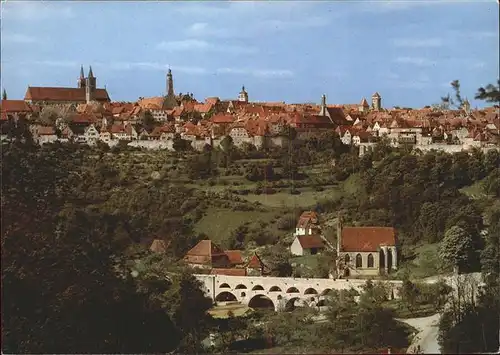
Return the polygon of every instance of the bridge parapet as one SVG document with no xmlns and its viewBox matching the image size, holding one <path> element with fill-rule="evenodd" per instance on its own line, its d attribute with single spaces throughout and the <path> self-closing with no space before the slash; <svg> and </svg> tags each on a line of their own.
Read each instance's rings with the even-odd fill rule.
<svg viewBox="0 0 500 355">
<path fill-rule="evenodd" d="M 330 290 L 354 289 L 361 293 L 367 280 L 355 279 L 338 279 L 300 278 L 264 277 L 262 276 L 247 276 L 241 277 L 237 276 L 215 275 L 194 275 L 202 282 L 205 293 L 215 301 L 217 301 L 221 295 L 231 296 L 242 303 L 249 304 L 256 296 L 269 298 L 276 305 L 291 299 L 298 299 L 318 303 Z M 399 288 L 402 284 L 402 281 L 392 280 L 382 281 L 388 285 L 389 297 L 399 298 Z"/>
</svg>

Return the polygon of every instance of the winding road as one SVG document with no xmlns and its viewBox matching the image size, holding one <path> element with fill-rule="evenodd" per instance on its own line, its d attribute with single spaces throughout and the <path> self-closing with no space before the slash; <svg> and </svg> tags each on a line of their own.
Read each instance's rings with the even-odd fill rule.
<svg viewBox="0 0 500 355">
<path fill-rule="evenodd" d="M 440 347 L 438 343 L 438 323 L 440 318 L 440 314 L 437 314 L 427 317 L 404 319 L 398 319 L 398 320 L 407 324 L 418 330 L 418 332 L 409 348 L 408 347 L 407 353 L 413 353 L 415 349 L 419 346 L 422 353 L 429 354 L 440 354 Z"/>
</svg>

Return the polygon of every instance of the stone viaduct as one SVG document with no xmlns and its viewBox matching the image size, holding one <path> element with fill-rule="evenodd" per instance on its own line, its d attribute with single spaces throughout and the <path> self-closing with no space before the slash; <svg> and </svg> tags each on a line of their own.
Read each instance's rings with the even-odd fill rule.
<svg viewBox="0 0 500 355">
<path fill-rule="evenodd" d="M 252 276 L 242 276 L 208 275 L 198 274 L 194 276 L 202 283 L 202 288 L 206 295 L 216 302 L 238 301 L 253 308 L 266 307 L 272 308 L 277 311 L 292 309 L 296 306 L 305 305 L 320 307 L 324 306 L 325 298 L 331 290 L 347 290 L 352 288 L 361 293 L 367 280 L 355 279 L 347 279 L 292 278 Z M 402 281 L 391 280 L 382 282 L 387 284 L 389 298 L 399 298 L 399 291 Z"/>
</svg>

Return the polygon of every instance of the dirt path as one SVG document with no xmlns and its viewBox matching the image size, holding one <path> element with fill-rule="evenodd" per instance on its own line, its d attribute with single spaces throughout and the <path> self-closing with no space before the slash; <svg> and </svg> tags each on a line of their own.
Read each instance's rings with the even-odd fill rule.
<svg viewBox="0 0 500 355">
<path fill-rule="evenodd" d="M 438 342 L 438 323 L 440 318 L 440 314 L 436 314 L 428 317 L 417 318 L 403 319 L 398 319 L 401 321 L 415 328 L 418 332 L 414 340 L 408 349 L 406 353 L 411 353 L 420 345 L 421 352 L 427 354 L 440 354 L 440 348 Z"/>
</svg>

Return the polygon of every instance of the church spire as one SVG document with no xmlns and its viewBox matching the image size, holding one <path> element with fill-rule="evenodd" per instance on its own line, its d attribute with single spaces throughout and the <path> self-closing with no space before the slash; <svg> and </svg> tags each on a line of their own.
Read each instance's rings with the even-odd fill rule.
<svg viewBox="0 0 500 355">
<path fill-rule="evenodd" d="M 84 73 L 83 65 L 81 65 L 80 75 L 80 79 L 84 79 L 85 78 Z"/>
<path fill-rule="evenodd" d="M 4 87 L 2 94 L 2 100 L 7 100 L 7 94 L 5 89 Z"/>
<path fill-rule="evenodd" d="M 175 96 L 173 82 L 173 77 L 171 69 L 169 67 L 167 75 L 167 96 L 169 97 L 173 97 Z"/>
<path fill-rule="evenodd" d="M 94 78 L 93 71 L 92 72 L 92 68 L 93 67 L 89 66 L 89 72 L 88 77 L 90 78 Z"/>
</svg>

